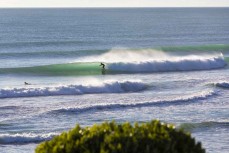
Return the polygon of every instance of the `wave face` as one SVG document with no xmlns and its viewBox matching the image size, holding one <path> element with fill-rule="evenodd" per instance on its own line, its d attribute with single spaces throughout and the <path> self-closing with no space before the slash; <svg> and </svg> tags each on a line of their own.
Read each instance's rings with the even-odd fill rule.
<svg viewBox="0 0 229 153">
<path fill-rule="evenodd" d="M 15 144 L 32 143 L 36 143 L 49 140 L 53 138 L 53 137 L 57 135 L 57 133 L 40 134 L 28 133 L 24 133 L 20 134 L 18 133 L 16 134 L 0 134 L 0 144 Z"/>
<path fill-rule="evenodd" d="M 67 95 L 91 94 L 106 93 L 115 93 L 136 92 L 141 91 L 145 89 L 146 89 L 146 85 L 140 81 L 125 81 L 121 82 L 117 81 L 107 81 L 105 82 L 92 84 L 86 85 L 87 84 L 75 85 L 70 85 L 53 87 L 27 88 L 22 88 L 4 89 L 0 89 L 0 98 L 24 97 L 43 96 Z"/>
<path fill-rule="evenodd" d="M 60 75 L 63 76 L 82 75 L 97 75 L 101 74 L 101 69 L 99 66 L 100 63 L 69 63 L 65 64 L 57 64 L 41 66 L 28 67 L 12 68 L 4 68 L 0 69 L 0 73 L 5 74 L 18 74 L 37 75 L 56 76 Z"/>
</svg>

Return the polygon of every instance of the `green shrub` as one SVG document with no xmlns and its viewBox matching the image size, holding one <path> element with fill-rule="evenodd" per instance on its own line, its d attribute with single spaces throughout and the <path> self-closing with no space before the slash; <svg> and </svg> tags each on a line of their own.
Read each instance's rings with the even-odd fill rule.
<svg viewBox="0 0 229 153">
<path fill-rule="evenodd" d="M 37 146 L 36 153 L 205 153 L 205 150 L 201 148 L 201 144 L 195 142 L 194 138 L 191 138 L 190 134 L 185 133 L 181 130 L 174 129 L 174 125 L 163 124 L 156 120 L 148 123 L 139 124 L 135 123 L 133 127 L 130 123 L 118 124 L 114 122 L 107 123 L 107 122 L 100 125 L 94 125 L 91 127 L 82 128 L 78 125 L 67 133 L 65 132 L 49 141 L 44 142 Z"/>
</svg>

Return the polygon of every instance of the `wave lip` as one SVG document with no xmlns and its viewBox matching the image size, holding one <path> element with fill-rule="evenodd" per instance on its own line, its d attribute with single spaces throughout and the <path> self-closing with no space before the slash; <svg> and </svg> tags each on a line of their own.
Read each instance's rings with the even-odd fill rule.
<svg viewBox="0 0 229 153">
<path fill-rule="evenodd" d="M 55 133 L 41 134 L 27 133 L 23 133 L 21 134 L 17 133 L 15 134 L 0 134 L 0 144 L 17 144 L 32 143 L 36 143 L 48 140 L 50 140 L 55 136 L 59 134 Z"/>
<path fill-rule="evenodd" d="M 121 62 L 108 64 L 108 69 L 111 70 L 115 71 L 134 72 L 157 72 L 176 71 L 182 71 L 201 70 L 206 70 L 222 68 L 226 66 L 227 64 L 224 59 L 223 55 L 219 55 L 221 56 L 213 57 L 203 57 L 199 56 L 197 57 L 193 56 L 183 57 L 177 57 L 175 58 L 171 57 L 171 59 L 154 60 L 150 61 L 134 62 L 125 62 L 127 63 Z"/>
<path fill-rule="evenodd" d="M 146 89 L 146 85 L 140 81 L 122 81 L 124 82 L 116 81 L 105 81 L 105 82 L 88 85 L 81 84 L 79 85 L 70 85 L 53 87 L 27 88 L 22 88 L 4 89 L 0 89 L 0 98 L 4 98 L 23 97 L 46 96 L 65 95 L 71 95 L 88 94 L 109 93 L 117 93 L 136 92 L 141 91 L 145 89 Z"/>
</svg>

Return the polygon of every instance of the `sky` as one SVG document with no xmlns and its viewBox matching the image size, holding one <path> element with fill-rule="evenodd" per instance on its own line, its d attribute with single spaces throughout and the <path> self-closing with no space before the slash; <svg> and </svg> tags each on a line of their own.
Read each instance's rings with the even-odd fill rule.
<svg viewBox="0 0 229 153">
<path fill-rule="evenodd" d="M 0 6 L 1 8 L 8 7 L 229 7 L 229 0 L 0 0 Z"/>
</svg>

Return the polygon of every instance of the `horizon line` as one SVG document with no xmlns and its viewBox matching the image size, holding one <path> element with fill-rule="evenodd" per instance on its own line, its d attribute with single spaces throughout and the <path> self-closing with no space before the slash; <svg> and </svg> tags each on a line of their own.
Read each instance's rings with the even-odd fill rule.
<svg viewBox="0 0 229 153">
<path fill-rule="evenodd" d="M 87 8 L 91 9 L 110 8 L 229 8 L 229 6 L 162 6 L 164 7 L 159 6 L 155 6 L 151 7 L 152 6 L 147 7 L 149 6 L 145 6 L 141 7 L 143 6 L 138 7 L 132 6 L 128 7 L 124 6 L 126 7 L 119 6 L 117 7 L 113 6 L 115 7 L 102 7 L 104 6 L 100 7 L 95 6 L 81 7 L 72 7 L 68 6 L 64 7 L 49 6 L 46 6 L 42 7 L 0 7 L 0 9 L 28 9 L 26 8 L 31 9 L 29 8 L 34 9 L 40 9 L 45 8 L 50 9 L 48 8 L 53 9 L 63 8 L 70 9 L 79 9 L 84 8 L 88 9 Z"/>
</svg>

